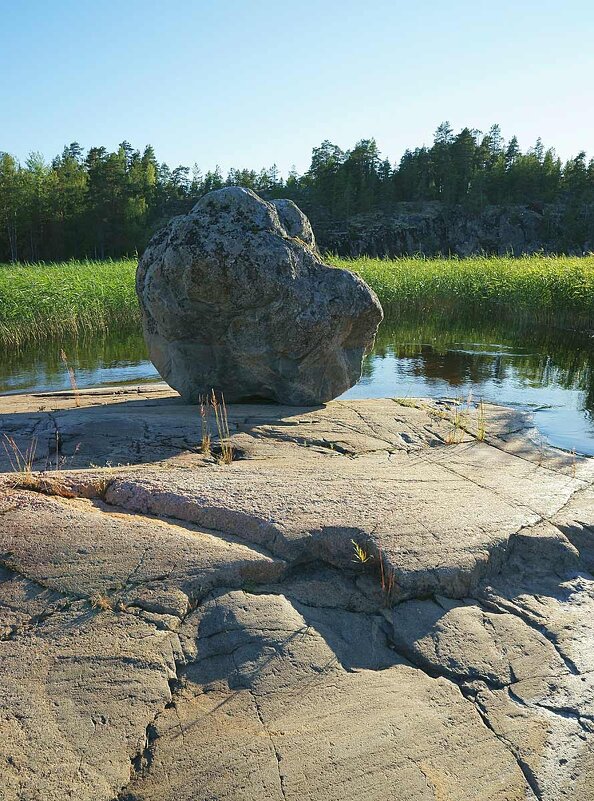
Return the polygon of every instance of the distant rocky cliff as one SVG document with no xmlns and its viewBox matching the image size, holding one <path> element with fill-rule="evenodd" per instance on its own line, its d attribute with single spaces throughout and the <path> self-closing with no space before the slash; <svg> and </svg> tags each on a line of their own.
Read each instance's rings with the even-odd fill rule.
<svg viewBox="0 0 594 801">
<path fill-rule="evenodd" d="M 461 256 L 483 253 L 504 255 L 508 253 L 516 255 L 533 253 L 539 251 L 580 255 L 594 250 L 594 206 L 582 206 L 577 210 L 561 206 L 489 206 L 477 213 L 460 206 L 449 207 L 434 203 L 398 203 L 388 211 L 355 216 L 343 221 L 324 219 L 323 215 L 310 214 L 318 243 L 322 249 L 350 256 L 395 256 L 422 253 L 426 255 L 453 254 Z"/>
</svg>

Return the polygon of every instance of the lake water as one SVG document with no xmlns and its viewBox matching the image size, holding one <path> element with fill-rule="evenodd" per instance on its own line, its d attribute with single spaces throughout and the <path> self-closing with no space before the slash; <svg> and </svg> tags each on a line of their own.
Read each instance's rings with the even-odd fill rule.
<svg viewBox="0 0 594 801">
<path fill-rule="evenodd" d="M 342 397 L 349 398 L 394 397 L 444 397 L 490 401 L 529 410 L 544 437 L 553 444 L 568 450 L 594 455 L 594 335 L 530 327 L 515 328 L 508 323 L 459 323 L 427 317 L 422 320 L 386 320 L 381 327 L 373 353 L 366 360 L 361 381 Z M 138 333 L 75 343 L 50 344 L 22 351 L 0 352 L 0 393 L 47 391 L 70 388 L 69 378 L 60 357 L 60 347 L 65 348 L 79 387 L 151 382 L 160 379 L 148 358 L 142 338 Z"/>
</svg>

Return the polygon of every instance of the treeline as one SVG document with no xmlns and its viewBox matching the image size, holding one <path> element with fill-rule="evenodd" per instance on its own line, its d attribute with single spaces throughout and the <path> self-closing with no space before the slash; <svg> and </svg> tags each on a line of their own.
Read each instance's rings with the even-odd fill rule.
<svg viewBox="0 0 594 801">
<path fill-rule="evenodd" d="M 198 166 L 172 168 L 158 161 L 151 145 L 140 152 L 124 141 L 113 153 L 102 147 L 91 147 L 86 153 L 78 142 L 68 146 L 48 164 L 40 154 L 32 153 L 23 165 L 8 153 L 0 152 L 0 261 L 58 260 L 74 257 L 108 258 L 140 252 L 155 229 L 171 216 L 187 211 L 202 194 L 229 184 L 249 187 L 266 197 L 291 197 L 310 215 L 312 222 L 345 219 L 357 214 L 389 210 L 395 203 L 437 201 L 447 206 L 461 205 L 477 212 L 489 205 L 530 205 L 561 204 L 570 209 L 594 203 L 594 160 L 587 161 L 584 151 L 563 164 L 552 149 L 545 149 L 540 139 L 523 153 L 515 136 L 506 143 L 497 124 L 485 134 L 465 127 L 455 135 L 448 122 L 438 126 L 432 146 L 407 150 L 397 164 L 382 156 L 374 139 L 362 140 L 346 152 L 327 140 L 313 150 L 310 168 L 301 176 L 293 169 L 285 180 L 275 166 L 263 170 L 231 169 L 225 177 L 219 168 L 202 174 Z"/>
</svg>

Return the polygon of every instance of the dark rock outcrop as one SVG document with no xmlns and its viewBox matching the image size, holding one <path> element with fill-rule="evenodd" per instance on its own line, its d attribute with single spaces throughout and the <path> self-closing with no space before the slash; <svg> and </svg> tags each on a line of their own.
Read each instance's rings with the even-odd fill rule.
<svg viewBox="0 0 594 801">
<path fill-rule="evenodd" d="M 528 206 L 488 206 L 478 212 L 461 206 L 449 207 L 437 202 L 423 203 L 398 203 L 384 212 L 355 215 L 344 221 L 331 220 L 312 212 L 311 217 L 318 242 L 322 249 L 348 256 L 396 256 L 422 254 L 429 256 L 454 254 L 462 257 L 481 253 L 502 255 L 511 254 L 516 256 L 538 252 L 580 254 L 594 250 L 594 209 L 581 206 L 578 212 L 559 206 L 536 204 Z"/>
</svg>

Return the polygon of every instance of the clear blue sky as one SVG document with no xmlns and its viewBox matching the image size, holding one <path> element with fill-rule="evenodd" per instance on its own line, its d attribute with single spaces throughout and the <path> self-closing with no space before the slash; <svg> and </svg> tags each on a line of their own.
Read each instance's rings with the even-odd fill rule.
<svg viewBox="0 0 594 801">
<path fill-rule="evenodd" d="M 406 148 L 431 142 L 436 125 L 447 118 L 456 130 L 465 125 L 483 130 L 499 121 L 506 139 L 516 132 L 523 148 L 533 144 L 538 134 L 565 159 L 583 149 L 594 157 L 594 3 L 590 0 L 453 0 L 446 2 L 383 0 L 170 0 L 0 0 L 0 148 L 22 159 L 32 150 L 51 158 L 71 141 L 114 148 L 123 138 L 140 148 L 151 142 L 159 159 L 174 165 L 260 167 L 276 163 L 284 174 L 294 163 L 300 172 L 307 168 L 312 148 L 327 138 L 346 149 L 362 138 L 375 137 L 382 152 L 395 161 Z"/>
</svg>

